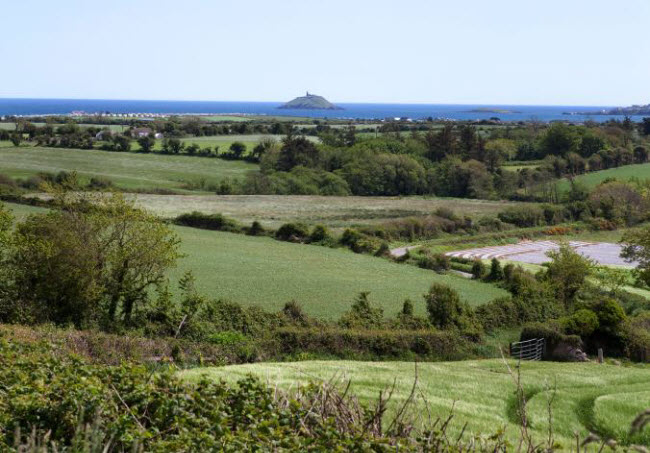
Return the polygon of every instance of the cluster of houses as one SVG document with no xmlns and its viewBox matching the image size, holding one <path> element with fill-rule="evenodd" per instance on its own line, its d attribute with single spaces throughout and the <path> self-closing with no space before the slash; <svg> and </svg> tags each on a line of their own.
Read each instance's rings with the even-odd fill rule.
<svg viewBox="0 0 650 453">
<path fill-rule="evenodd" d="M 132 129 L 131 128 L 130 133 L 131 137 L 136 139 L 144 137 L 151 136 L 156 139 L 160 139 L 164 138 L 163 134 L 159 132 L 154 132 L 152 129 L 144 127 Z M 98 140 L 104 140 L 108 137 L 113 136 L 114 132 L 107 130 L 103 130 L 98 132 L 94 137 Z"/>
</svg>

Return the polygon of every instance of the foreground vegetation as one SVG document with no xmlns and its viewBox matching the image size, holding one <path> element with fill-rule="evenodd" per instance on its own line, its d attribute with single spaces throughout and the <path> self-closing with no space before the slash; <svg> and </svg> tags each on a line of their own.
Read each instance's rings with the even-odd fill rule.
<svg viewBox="0 0 650 453">
<path fill-rule="evenodd" d="M 383 390 L 395 387 L 388 415 L 394 414 L 409 397 L 416 382 L 414 414 L 419 415 L 419 422 L 425 427 L 431 419 L 444 418 L 453 412 L 453 418 L 447 432 L 451 436 L 458 436 L 464 429 L 465 435 L 490 434 L 503 427 L 507 439 L 514 444 L 521 435 L 521 420 L 517 410 L 516 387 L 507 367 L 515 368 L 515 363 L 506 364 L 501 360 L 484 360 L 447 363 L 435 363 L 315 361 L 237 365 L 218 368 L 199 368 L 181 372 L 181 377 L 194 382 L 205 376 L 217 382 L 224 380 L 232 384 L 252 374 L 271 386 L 294 390 L 310 383 L 332 382 L 343 389 L 350 383 L 349 392 L 369 404 Z M 527 414 L 530 432 L 538 444 L 547 440 L 549 423 L 548 402 L 551 398 L 553 434 L 558 448 L 569 451 L 575 444 L 575 434 L 585 437 L 591 432 L 616 439 L 620 442 L 646 444 L 650 443 L 650 430 L 637 435 L 629 436 L 630 425 L 636 416 L 648 407 L 647 390 L 650 385 L 649 367 L 625 367 L 592 363 L 551 363 L 525 362 L 520 365 L 521 381 L 527 402 Z M 621 405 L 612 411 L 615 400 Z"/>
</svg>

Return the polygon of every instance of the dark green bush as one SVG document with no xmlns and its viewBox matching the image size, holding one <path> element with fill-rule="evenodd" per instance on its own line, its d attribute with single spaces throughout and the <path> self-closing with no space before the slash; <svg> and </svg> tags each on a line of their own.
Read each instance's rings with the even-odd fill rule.
<svg viewBox="0 0 650 453">
<path fill-rule="evenodd" d="M 379 249 L 381 242 L 379 239 L 365 235 L 358 231 L 353 229 L 346 229 L 340 238 L 339 243 L 349 248 L 356 253 L 371 253 Z"/>
<path fill-rule="evenodd" d="M 428 254 L 423 254 L 417 258 L 417 263 L 420 268 L 433 270 L 437 272 L 443 272 L 449 270 L 451 267 L 449 257 L 443 254 L 436 254 L 432 255 Z"/>
<path fill-rule="evenodd" d="M 266 232 L 265 231 L 261 224 L 257 221 L 253 221 L 250 227 L 247 229 L 246 234 L 250 236 L 258 236 L 262 235 Z"/>
<path fill-rule="evenodd" d="M 332 241 L 331 235 L 330 235 L 328 230 L 325 226 L 321 225 L 316 225 L 309 236 L 308 241 L 311 243 L 319 243 L 323 244 L 328 243 Z"/>
<path fill-rule="evenodd" d="M 566 335 L 560 332 L 559 326 L 547 323 L 533 323 L 525 325 L 520 336 L 520 340 L 524 341 L 537 338 L 544 338 L 546 342 L 545 358 L 562 360 L 566 358 L 559 349 L 560 346 L 566 346 L 576 348 L 582 348 L 582 341 L 580 337 L 576 335 Z"/>
<path fill-rule="evenodd" d="M 475 259 L 471 267 L 471 270 L 472 278 L 478 280 L 482 279 L 484 277 L 486 270 L 484 263 L 479 259 Z"/>
<path fill-rule="evenodd" d="M 235 221 L 220 214 L 206 214 L 195 211 L 188 214 L 182 214 L 175 219 L 175 223 L 179 225 L 187 226 L 204 229 L 231 232 L 238 232 L 242 231 L 242 227 Z"/>
<path fill-rule="evenodd" d="M 301 223 L 285 223 L 276 231 L 275 235 L 276 239 L 284 241 L 299 242 L 304 242 L 309 236 L 309 230 L 307 226 Z"/>
<path fill-rule="evenodd" d="M 527 206 L 523 207 L 511 207 L 506 209 L 498 214 L 498 218 L 503 222 L 513 224 L 519 227 L 530 227 L 544 225 L 545 223 L 544 211 L 540 208 L 536 206 Z"/>
<path fill-rule="evenodd" d="M 574 312 L 570 317 L 562 318 L 561 323 L 563 325 L 564 329 L 567 334 L 577 335 L 584 338 L 594 333 L 599 326 L 599 320 L 597 315 L 593 311 L 586 309 L 581 309 Z"/>
</svg>

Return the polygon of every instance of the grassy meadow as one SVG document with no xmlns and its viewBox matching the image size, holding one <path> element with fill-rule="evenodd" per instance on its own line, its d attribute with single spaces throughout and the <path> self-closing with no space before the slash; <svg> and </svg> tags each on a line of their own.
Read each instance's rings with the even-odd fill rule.
<svg viewBox="0 0 650 453">
<path fill-rule="evenodd" d="M 478 282 L 454 275 L 441 275 L 431 271 L 366 255 L 359 255 L 347 250 L 283 242 L 265 237 L 256 237 L 184 227 L 173 227 L 181 239 L 181 252 L 185 255 L 169 274 L 172 290 L 186 271 L 192 271 L 196 277 L 199 292 L 209 297 L 226 299 L 245 305 L 258 305 L 269 311 L 278 311 L 287 302 L 293 299 L 301 303 L 308 314 L 320 318 L 335 319 L 349 309 L 354 298 L 362 291 L 369 291 L 371 300 L 384 309 L 387 316 L 393 316 L 398 313 L 405 298 L 413 300 L 418 314 L 426 314 L 422 296 L 434 282 L 447 284 L 458 290 L 462 298 L 475 307 L 508 293 L 490 284 Z M 32 213 L 45 212 L 44 208 L 13 204 L 7 204 L 17 219 L 21 219 Z"/>
<path fill-rule="evenodd" d="M 528 403 L 528 416 L 532 434 L 537 442 L 546 441 L 548 424 L 548 400 L 555 394 L 552 400 L 552 423 L 555 439 L 563 450 L 570 450 L 575 443 L 574 432 L 579 433 L 583 438 L 591 431 L 617 438 L 621 442 L 650 443 L 650 429 L 631 439 L 628 434 L 631 422 L 637 414 L 650 406 L 650 370 L 648 366 L 628 367 L 590 363 L 524 362 L 521 366 L 521 380 Z M 418 377 L 413 415 L 423 422 L 440 417 L 445 419 L 453 409 L 453 417 L 448 434 L 458 436 L 467 422 L 466 434 L 492 434 L 504 427 L 507 438 L 515 443 L 520 432 L 517 422 L 515 388 L 512 377 L 501 359 L 491 360 L 416 364 Z M 396 387 L 388 411 L 393 413 L 408 397 L 413 387 L 416 367 L 414 363 L 401 362 L 306 361 L 289 363 L 263 363 L 187 370 L 180 373 L 188 380 L 198 380 L 201 376 L 233 382 L 251 374 L 283 389 L 292 389 L 310 382 L 332 381 L 342 386 L 351 381 L 350 392 L 364 402 L 373 402 L 381 390 L 389 389 L 395 379 Z M 509 361 L 513 371 L 516 363 Z"/>
<path fill-rule="evenodd" d="M 594 187 L 607 179 L 614 178 L 623 181 L 627 181 L 631 179 L 645 180 L 650 178 L 650 163 L 635 164 L 588 173 L 575 177 L 575 181 L 580 183 L 590 189 Z M 564 179 L 559 182 L 559 187 L 560 191 L 568 191 L 570 187 L 569 181 Z"/>
<path fill-rule="evenodd" d="M 240 161 L 233 161 L 185 156 L 129 153 L 94 150 L 84 150 L 25 146 L 15 147 L 4 141 L 0 146 L 0 172 L 12 177 L 26 178 L 42 172 L 76 171 L 83 180 L 98 177 L 110 178 L 119 188 L 127 190 L 137 190 L 162 188 L 167 189 L 181 189 L 188 183 L 197 183 L 203 181 L 207 183 L 216 183 L 222 179 L 243 176 L 247 171 L 257 169 L 257 165 Z"/>
<path fill-rule="evenodd" d="M 455 288 L 469 304 L 478 305 L 508 294 L 497 287 L 453 275 L 439 275 L 434 272 L 366 255 L 359 255 L 347 250 L 282 242 L 270 238 L 249 236 L 181 227 L 175 227 L 182 240 L 181 251 L 186 254 L 169 276 L 174 283 L 189 269 L 196 275 L 199 292 L 212 298 L 223 298 L 246 305 L 258 305 L 269 311 L 281 310 L 285 303 L 293 299 L 301 303 L 308 314 L 320 318 L 335 319 L 349 309 L 354 298 L 362 291 L 369 291 L 371 300 L 384 309 L 387 316 L 393 316 L 398 313 L 405 298 L 413 299 L 418 313 L 425 314 L 423 295 L 433 282 L 445 283 Z"/>
<path fill-rule="evenodd" d="M 303 222 L 309 224 L 323 224 L 333 228 L 360 225 L 374 224 L 405 217 L 429 215 L 441 207 L 452 209 L 457 215 L 468 215 L 474 217 L 494 215 L 505 208 L 517 204 L 513 202 L 414 196 L 406 197 L 360 197 L 356 196 L 340 197 L 333 196 L 269 195 L 169 195 L 139 194 L 134 196 L 140 206 L 165 218 L 171 218 L 187 212 L 198 211 L 209 214 L 220 213 L 244 223 L 249 223 L 256 220 L 269 227 L 277 227 L 286 222 Z"/>
</svg>

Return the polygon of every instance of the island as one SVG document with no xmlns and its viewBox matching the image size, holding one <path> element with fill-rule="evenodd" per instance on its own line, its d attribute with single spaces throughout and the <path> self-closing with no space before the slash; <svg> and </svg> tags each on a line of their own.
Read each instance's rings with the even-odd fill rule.
<svg viewBox="0 0 650 453">
<path fill-rule="evenodd" d="M 609 109 L 604 109 L 596 111 L 572 112 L 564 112 L 564 114 L 569 115 L 624 115 L 628 116 L 637 115 L 650 115 L 650 103 L 645 105 L 634 105 L 627 107 L 617 107 Z"/>
<path fill-rule="evenodd" d="M 324 97 L 307 92 L 305 96 L 298 97 L 278 107 L 280 109 L 292 109 L 315 110 L 343 110 L 342 108 L 335 105 L 328 101 Z"/>
<path fill-rule="evenodd" d="M 468 113 L 487 113 L 508 114 L 515 114 L 522 113 L 521 111 L 511 110 L 496 108 L 476 108 L 471 110 L 465 111 Z"/>
</svg>

